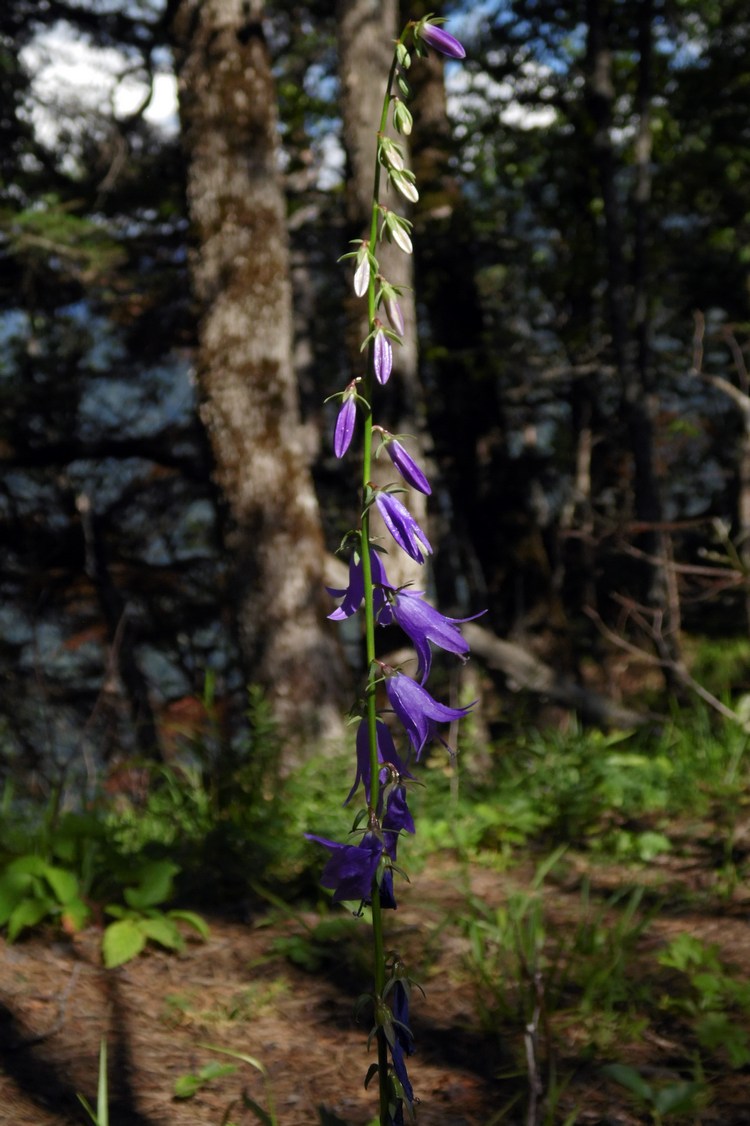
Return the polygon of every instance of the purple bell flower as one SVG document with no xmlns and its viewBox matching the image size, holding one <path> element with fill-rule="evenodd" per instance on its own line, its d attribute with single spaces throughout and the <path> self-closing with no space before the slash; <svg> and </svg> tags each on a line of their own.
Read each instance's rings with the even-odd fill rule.
<svg viewBox="0 0 750 1126">
<path fill-rule="evenodd" d="M 394 465 L 404 480 L 416 490 L 426 495 L 431 495 L 431 487 L 422 470 L 398 440 L 384 433 L 383 437 L 386 450 Z"/>
<path fill-rule="evenodd" d="M 474 705 L 464 708 L 454 708 L 438 703 L 423 686 L 398 671 L 386 679 L 386 691 L 390 704 L 406 731 L 418 759 L 427 742 L 436 736 L 437 723 L 448 723 L 466 716 Z"/>
<path fill-rule="evenodd" d="M 368 726 L 367 719 L 362 719 L 358 728 L 356 739 L 356 750 L 357 764 L 355 781 L 344 804 L 350 803 L 361 781 L 364 786 L 366 802 L 370 802 L 371 777 Z M 376 719 L 377 754 L 379 762 L 392 764 L 401 778 L 414 778 L 398 755 L 389 727 L 382 719 Z"/>
<path fill-rule="evenodd" d="M 327 616 L 331 620 L 338 621 L 346 619 L 358 611 L 364 598 L 364 582 L 361 558 L 358 553 L 353 553 L 349 565 L 349 584 L 346 589 L 326 588 L 333 597 L 344 597 L 341 605 Z M 385 594 L 385 589 L 393 589 L 390 585 L 379 553 L 371 548 L 370 555 L 372 576 L 374 587 L 374 607 L 377 620 L 384 625 L 391 625 L 392 613 Z"/>
<path fill-rule="evenodd" d="M 328 848 L 331 854 L 321 876 L 321 886 L 334 890 L 333 901 L 358 900 L 369 903 L 372 897 L 372 890 L 384 850 L 384 844 L 378 835 L 368 831 L 357 845 L 337 843 L 312 834 L 305 834 L 306 838 L 317 842 Z M 382 907 L 395 907 L 392 883 L 392 873 L 389 869 L 384 872 L 380 890 Z"/>
<path fill-rule="evenodd" d="M 415 36 L 427 45 L 448 57 L 455 59 L 464 59 L 466 54 L 464 47 L 455 37 L 436 24 L 426 21 L 421 21 L 415 31 Z"/>
<path fill-rule="evenodd" d="M 380 490 L 376 497 L 376 503 L 385 525 L 398 546 L 420 565 L 424 562 L 424 554 L 432 554 L 432 548 L 424 532 L 405 506 L 392 494 Z"/>
<path fill-rule="evenodd" d="M 408 636 L 416 649 L 418 657 L 418 667 L 417 674 L 423 684 L 430 673 L 432 657 L 430 642 L 465 660 L 469 652 L 469 645 L 460 633 L 459 625 L 480 616 L 485 611 L 466 619 L 455 619 L 446 616 L 423 600 L 423 592 L 400 590 L 388 593 L 391 603 L 392 618 Z"/>
<path fill-rule="evenodd" d="M 348 449 L 353 437 L 356 418 L 356 402 L 353 394 L 347 394 L 343 401 L 338 413 L 334 433 L 334 453 L 337 458 L 342 458 Z"/>
</svg>

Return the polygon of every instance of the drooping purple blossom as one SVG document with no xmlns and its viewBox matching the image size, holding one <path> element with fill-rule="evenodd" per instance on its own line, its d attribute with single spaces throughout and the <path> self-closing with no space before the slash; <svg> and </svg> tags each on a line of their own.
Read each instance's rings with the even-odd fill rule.
<svg viewBox="0 0 750 1126">
<path fill-rule="evenodd" d="M 397 856 L 398 840 L 401 832 L 415 833 L 415 827 L 412 815 L 408 807 L 406 789 L 400 782 L 389 788 L 386 804 L 386 811 L 382 823 L 383 834 L 386 852 L 395 863 Z"/>
<path fill-rule="evenodd" d="M 359 553 L 353 553 L 349 565 L 349 583 L 346 589 L 326 588 L 333 597 L 343 597 L 342 604 L 328 615 L 329 620 L 339 621 L 350 617 L 359 610 L 364 598 L 364 583 L 362 563 Z M 390 624 L 392 619 L 391 607 L 385 595 L 385 589 L 393 589 L 390 585 L 379 553 L 371 548 L 370 553 L 371 571 L 374 588 L 374 608 L 377 619 L 384 625 Z"/>
<path fill-rule="evenodd" d="M 391 604 L 392 618 L 410 638 L 417 652 L 418 660 L 417 675 L 423 685 L 429 675 L 432 659 L 430 642 L 464 660 L 468 656 L 469 646 L 458 628 L 462 623 L 480 616 L 484 611 L 465 619 L 448 618 L 424 600 L 422 592 L 404 590 L 387 592 Z"/>
<path fill-rule="evenodd" d="M 397 439 L 384 435 L 386 450 L 396 468 L 404 480 L 415 489 L 426 495 L 431 495 L 431 487 L 425 475 L 419 466 L 404 447 Z"/>
<path fill-rule="evenodd" d="M 376 378 L 381 385 L 385 385 L 389 380 L 393 364 L 393 351 L 391 343 L 379 321 L 377 321 L 373 340 L 373 366 Z"/>
<path fill-rule="evenodd" d="M 393 494 L 381 490 L 377 493 L 376 502 L 381 516 L 390 534 L 399 547 L 420 565 L 424 562 L 424 554 L 432 554 L 432 548 L 426 535 L 409 511 Z"/>
<path fill-rule="evenodd" d="M 364 787 L 366 802 L 370 803 L 371 775 L 368 722 L 363 718 L 359 725 L 356 738 L 356 751 L 357 765 L 354 783 L 344 804 L 349 804 L 361 781 Z M 383 720 L 376 719 L 376 737 L 378 762 L 392 764 L 401 778 L 414 778 L 397 753 L 391 732 Z"/>
<path fill-rule="evenodd" d="M 393 874 L 389 863 L 381 863 L 385 849 L 384 842 L 379 834 L 367 831 L 357 845 L 339 843 L 311 834 L 305 834 L 306 838 L 324 845 L 331 854 L 321 876 L 321 885 L 334 891 L 333 902 L 358 900 L 366 904 L 372 901 L 373 887 L 377 885 L 382 908 L 395 909 L 397 905 L 393 890 Z"/>
<path fill-rule="evenodd" d="M 436 701 L 424 687 L 401 672 L 397 672 L 386 679 L 386 692 L 391 706 L 404 727 L 418 759 L 427 742 L 436 736 L 437 724 L 450 722 L 465 717 L 470 711 L 473 704 L 465 708 L 453 708 Z"/>
<path fill-rule="evenodd" d="M 305 834 L 306 838 L 317 842 L 328 848 L 331 855 L 323 871 L 321 878 L 321 886 L 334 890 L 333 901 L 352 900 L 370 901 L 373 886 L 384 847 L 383 841 L 375 834 L 368 832 L 363 836 L 361 841 L 356 845 L 334 842 L 312 834 Z"/>
<path fill-rule="evenodd" d="M 427 20 L 422 20 L 415 30 L 415 37 L 444 55 L 454 59 L 464 59 L 466 54 L 464 47 L 455 37 L 441 27 Z"/>
<path fill-rule="evenodd" d="M 348 449 L 353 437 L 356 418 L 356 400 L 352 394 L 346 394 L 338 413 L 334 433 L 334 453 L 337 458 L 342 458 Z"/>
</svg>

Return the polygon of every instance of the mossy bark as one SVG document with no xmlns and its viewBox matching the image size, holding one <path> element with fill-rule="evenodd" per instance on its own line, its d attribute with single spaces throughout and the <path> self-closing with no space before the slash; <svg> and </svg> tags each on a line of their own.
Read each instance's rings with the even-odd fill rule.
<svg viewBox="0 0 750 1126">
<path fill-rule="evenodd" d="M 324 553 L 320 521 L 304 443 L 292 357 L 292 321 L 285 202 L 279 175 L 279 149 L 275 91 L 262 26 L 262 4 L 236 0 L 183 0 L 176 6 L 171 25 L 177 65 L 189 212 L 193 230 L 191 273 L 200 321 L 197 366 L 202 401 L 201 416 L 209 434 L 215 462 L 215 479 L 226 504 L 225 540 L 231 559 L 237 631 L 247 678 L 263 684 L 286 736 L 314 737 L 337 728 L 346 676 L 334 633 L 327 628 L 322 578 Z M 301 753 L 290 749 L 289 763 Z"/>
</svg>

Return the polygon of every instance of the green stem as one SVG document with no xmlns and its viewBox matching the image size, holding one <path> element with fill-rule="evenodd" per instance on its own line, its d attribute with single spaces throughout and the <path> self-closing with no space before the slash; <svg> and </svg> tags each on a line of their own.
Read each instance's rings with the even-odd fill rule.
<svg viewBox="0 0 750 1126">
<path fill-rule="evenodd" d="M 370 554 L 370 510 L 368 506 L 364 511 L 361 522 L 361 553 L 364 595 L 365 637 L 367 667 L 366 708 L 370 758 L 370 811 L 377 810 L 380 796 L 379 764 L 377 750 L 377 712 L 376 699 L 378 672 L 375 662 L 375 628 L 374 595 Z M 367 498 L 372 469 L 373 415 L 371 403 L 374 386 L 373 346 L 371 341 L 368 348 L 364 395 L 365 400 L 362 473 L 362 489 L 363 501 Z M 382 911 L 378 888 L 372 887 L 372 921 L 375 998 L 381 998 L 385 988 L 385 956 Z M 380 1111 L 380 1126 L 388 1126 L 389 1118 L 388 1057 L 386 1037 L 382 1028 L 378 1028 L 377 1037 Z M 373 255 L 377 246 L 381 165 L 376 152 L 369 248 Z M 397 56 L 395 51 L 386 87 L 378 134 L 379 138 L 386 130 L 391 97 L 391 89 L 397 66 Z M 368 334 L 373 332 L 375 318 L 375 280 L 371 270 L 368 291 Z"/>
</svg>

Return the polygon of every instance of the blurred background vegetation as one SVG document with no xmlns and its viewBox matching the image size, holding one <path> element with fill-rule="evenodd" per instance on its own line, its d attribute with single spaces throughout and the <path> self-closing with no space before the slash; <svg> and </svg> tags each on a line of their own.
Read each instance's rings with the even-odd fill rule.
<svg viewBox="0 0 750 1126">
<path fill-rule="evenodd" d="M 88 895 L 100 849 L 171 851 L 195 887 L 243 890 L 243 854 L 251 840 L 272 884 L 305 880 L 306 849 L 296 836 L 332 783 L 319 777 L 323 711 L 353 698 L 362 656 L 356 631 L 337 637 L 319 600 L 341 538 L 356 517 L 349 468 L 333 458 L 330 437 L 336 407 L 323 401 L 358 372 L 349 275 L 335 260 L 362 231 L 356 82 L 383 85 L 373 46 L 425 5 L 280 3 L 253 6 L 90 0 L 8 0 L 0 14 L 0 529 L 0 777 L 5 787 L 4 849 L 18 856 L 29 809 L 37 809 L 48 862 L 74 856 Z M 427 520 L 436 555 L 425 584 L 447 614 L 488 613 L 470 628 L 475 658 L 459 675 L 442 665 L 445 693 L 478 701 L 461 781 L 423 822 L 422 840 L 510 853 L 525 842 L 574 842 L 639 861 L 673 846 L 670 819 L 720 809 L 719 870 L 733 880 L 742 791 L 749 677 L 750 449 L 748 198 L 750 95 L 746 63 L 750 23 L 741 3 L 595 0 L 572 4 L 487 0 L 442 6 L 469 54 L 461 68 L 435 59 L 414 70 L 412 160 L 422 195 L 413 210 L 416 354 L 397 355 L 394 420 L 415 434 L 435 487 Z M 315 625 L 296 619 L 279 592 L 302 561 L 274 531 L 291 501 L 274 495 L 292 466 L 296 488 L 318 499 L 304 554 L 306 605 L 316 604 Z M 210 78 L 223 59 L 257 85 L 253 120 L 210 117 Z M 208 141 L 238 164 L 251 238 L 246 255 L 229 190 L 209 184 Z M 248 263 L 248 275 L 232 274 L 238 364 L 208 330 L 233 259 Z M 221 382 L 240 388 L 248 431 L 235 437 L 219 424 Z M 276 239 L 277 290 L 254 283 L 268 232 Z M 279 434 L 277 477 L 265 479 L 252 447 Z M 86 856 L 80 853 L 81 817 L 100 820 Z M 209 225 L 200 201 L 213 193 L 223 204 Z M 270 184 L 281 209 L 256 219 Z M 178 83 L 181 107 L 158 100 Z M 383 630 L 383 653 L 402 646 Z"/>
</svg>

